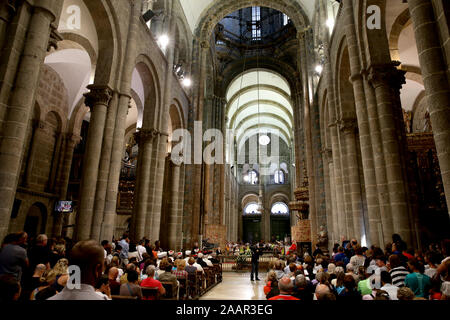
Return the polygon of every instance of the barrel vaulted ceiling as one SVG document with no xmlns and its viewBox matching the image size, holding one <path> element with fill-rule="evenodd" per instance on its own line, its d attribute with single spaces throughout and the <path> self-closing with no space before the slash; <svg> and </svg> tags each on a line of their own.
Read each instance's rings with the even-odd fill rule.
<svg viewBox="0 0 450 320">
<path fill-rule="evenodd" d="M 199 20 L 204 11 L 208 9 L 215 4 L 213 2 L 218 2 L 223 0 L 180 0 L 182 6 L 192 32 L 194 32 L 197 26 L 198 26 Z M 305 12 L 311 20 L 314 12 L 315 0 L 297 0 L 303 8 Z M 234 1 L 240 1 L 236 0 Z"/>
</svg>

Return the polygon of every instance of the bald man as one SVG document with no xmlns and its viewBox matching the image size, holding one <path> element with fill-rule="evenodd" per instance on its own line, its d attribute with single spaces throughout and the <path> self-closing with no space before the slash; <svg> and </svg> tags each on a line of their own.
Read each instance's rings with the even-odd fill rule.
<svg viewBox="0 0 450 320">
<path fill-rule="evenodd" d="M 70 261 L 71 266 L 79 266 L 81 273 L 80 275 L 81 285 L 78 290 L 76 284 L 74 289 L 70 289 L 66 287 L 58 294 L 48 299 L 49 300 L 110 300 L 107 296 L 96 292 L 94 287 L 96 283 L 101 277 L 104 270 L 104 252 L 103 247 L 93 240 L 79 241 L 73 248 L 71 252 L 69 261 Z M 70 278 L 68 283 L 74 284 Z"/>
<path fill-rule="evenodd" d="M 290 277 L 286 276 L 285 276 L 279 281 L 278 285 L 279 285 L 280 294 L 269 299 L 267 300 L 301 300 L 297 298 L 293 296 L 292 296 L 294 288 L 294 284 Z"/>
</svg>

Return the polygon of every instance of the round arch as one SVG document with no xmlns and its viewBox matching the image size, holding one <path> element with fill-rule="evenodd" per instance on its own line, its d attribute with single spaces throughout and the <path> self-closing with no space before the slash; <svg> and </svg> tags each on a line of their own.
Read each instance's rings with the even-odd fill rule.
<svg viewBox="0 0 450 320">
<path fill-rule="evenodd" d="M 136 68 L 141 78 L 143 84 L 144 90 L 144 105 L 143 107 L 144 111 L 143 113 L 142 128 L 149 129 L 156 128 L 159 110 L 159 108 L 161 101 L 161 91 L 159 77 L 158 73 L 151 59 L 146 55 L 141 54 L 137 57 L 136 62 Z"/>
<path fill-rule="evenodd" d="M 223 0 L 218 2 L 212 2 L 207 9 L 204 10 L 199 20 L 195 33 L 197 39 L 202 39 L 199 41 L 207 41 L 211 35 L 216 25 L 227 15 L 240 9 L 255 6 L 271 8 L 279 11 L 288 15 L 298 30 L 310 24 L 308 17 L 300 3 L 295 0 L 282 0 L 278 1 L 268 0 L 247 0 L 241 1 L 227 0 Z"/>
</svg>

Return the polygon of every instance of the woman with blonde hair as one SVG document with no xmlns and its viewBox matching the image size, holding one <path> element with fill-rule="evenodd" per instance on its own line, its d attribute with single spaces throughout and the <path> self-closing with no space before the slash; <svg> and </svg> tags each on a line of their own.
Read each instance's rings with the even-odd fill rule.
<svg viewBox="0 0 450 320">
<path fill-rule="evenodd" d="M 69 278 L 68 268 L 69 264 L 68 260 L 65 258 L 61 258 L 63 259 L 58 260 L 54 267 L 49 271 L 48 276 L 53 278 L 54 276 L 54 282 L 52 285 L 57 292 L 61 292 L 66 285 L 67 282 Z"/>
<path fill-rule="evenodd" d="M 184 259 L 180 259 L 175 261 L 176 271 L 172 271 L 172 272 L 177 278 L 178 279 L 186 279 L 188 276 L 188 274 L 186 270 L 185 272 L 186 262 Z"/>
</svg>

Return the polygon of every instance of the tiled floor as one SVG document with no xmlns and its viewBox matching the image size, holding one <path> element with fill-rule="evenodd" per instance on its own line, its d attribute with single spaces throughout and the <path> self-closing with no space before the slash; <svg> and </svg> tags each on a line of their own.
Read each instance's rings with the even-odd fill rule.
<svg viewBox="0 0 450 320">
<path fill-rule="evenodd" d="M 199 299 L 202 300 L 265 300 L 265 296 L 263 290 L 265 283 L 266 274 L 264 273 L 259 275 L 260 281 L 250 281 L 250 273 L 223 272 L 223 281 Z"/>
</svg>

